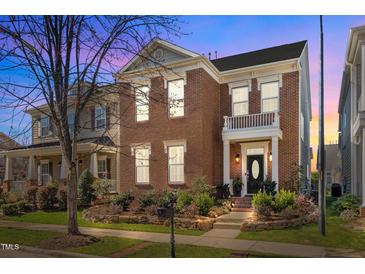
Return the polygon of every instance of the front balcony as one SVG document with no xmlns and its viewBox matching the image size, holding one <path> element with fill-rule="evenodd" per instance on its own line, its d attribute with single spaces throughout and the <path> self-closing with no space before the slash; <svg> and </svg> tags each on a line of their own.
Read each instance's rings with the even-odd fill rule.
<svg viewBox="0 0 365 274">
<path fill-rule="evenodd" d="M 224 125 L 222 133 L 223 140 L 235 140 L 251 138 L 264 138 L 268 137 L 275 136 L 282 138 L 282 132 L 280 128 L 280 115 L 276 112 L 270 112 L 266 113 L 262 113 L 245 115 L 237 116 L 224 116 Z"/>
</svg>

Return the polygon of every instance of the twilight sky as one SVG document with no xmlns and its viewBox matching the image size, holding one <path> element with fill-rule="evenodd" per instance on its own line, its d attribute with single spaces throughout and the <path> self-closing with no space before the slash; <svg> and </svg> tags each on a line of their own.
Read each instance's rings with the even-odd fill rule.
<svg viewBox="0 0 365 274">
<path fill-rule="evenodd" d="M 311 143 L 315 153 L 318 140 L 318 98 L 319 76 L 319 16 L 183 16 L 182 31 L 188 35 L 173 39 L 175 43 L 198 53 L 204 53 L 207 57 L 209 52 L 218 51 L 218 57 L 226 56 L 302 40 L 309 40 L 309 57 L 313 120 L 311 124 Z M 325 139 L 327 143 L 337 141 L 338 116 L 337 111 L 342 72 L 344 63 L 344 58 L 349 30 L 352 27 L 365 24 L 365 16 L 324 16 L 325 56 Z M 5 120 L 10 116 L 2 111 L 0 115 L 0 130 L 8 134 L 12 122 Z M 2 71 L 0 76 L 6 77 L 6 72 Z M 16 78 L 24 75 L 11 75 Z M 314 168 L 315 161 L 312 164 Z"/>
</svg>

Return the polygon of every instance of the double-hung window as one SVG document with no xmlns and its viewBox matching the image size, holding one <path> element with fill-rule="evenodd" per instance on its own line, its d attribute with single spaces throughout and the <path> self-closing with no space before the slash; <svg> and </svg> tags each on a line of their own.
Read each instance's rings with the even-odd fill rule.
<svg viewBox="0 0 365 274">
<path fill-rule="evenodd" d="M 178 80 L 170 81 L 168 83 L 168 95 L 169 113 L 169 117 L 179 117 L 184 116 L 184 82 L 183 78 Z"/>
<path fill-rule="evenodd" d="M 41 162 L 40 167 L 40 181 L 42 185 L 47 185 L 49 181 L 50 172 L 49 163 L 50 162 Z"/>
<path fill-rule="evenodd" d="M 141 147 L 139 148 L 135 148 L 134 152 L 135 158 L 135 171 L 136 175 L 135 178 L 136 184 L 149 184 L 150 179 L 149 176 L 149 159 L 150 149 L 145 147 Z"/>
<path fill-rule="evenodd" d="M 136 112 L 136 120 L 137 122 L 150 120 L 149 119 L 149 87 L 147 86 L 143 86 L 135 89 Z"/>
<path fill-rule="evenodd" d="M 262 103 L 261 104 L 262 108 L 262 112 L 275 112 L 279 111 L 279 83 L 280 82 L 276 81 L 275 82 L 263 83 L 261 85 L 261 99 Z"/>
<path fill-rule="evenodd" d="M 98 162 L 98 176 L 99 178 L 103 178 L 106 179 L 107 177 L 107 163 L 106 159 L 99 159 Z"/>
<path fill-rule="evenodd" d="M 106 128 L 106 107 L 104 106 L 99 106 L 95 107 L 95 127 L 97 130 L 101 130 Z"/>
<path fill-rule="evenodd" d="M 179 145 L 175 146 L 169 146 L 168 149 L 168 169 L 169 183 L 184 183 L 184 146 L 182 145 Z"/>
<path fill-rule="evenodd" d="M 74 130 L 74 118 L 75 120 L 74 112 L 68 112 L 67 114 L 67 118 L 69 133 L 72 137 L 73 136 Z"/>
<path fill-rule="evenodd" d="M 41 118 L 40 121 L 39 126 L 40 124 L 40 135 L 41 137 L 45 137 L 49 135 L 50 131 L 49 126 L 50 126 L 49 121 L 50 123 L 49 118 L 48 116 L 45 116 Z"/>
<path fill-rule="evenodd" d="M 246 115 L 247 115 L 249 110 L 248 99 L 248 87 L 246 86 L 244 87 L 236 87 L 231 89 L 232 95 L 232 110 L 233 116 Z"/>
</svg>

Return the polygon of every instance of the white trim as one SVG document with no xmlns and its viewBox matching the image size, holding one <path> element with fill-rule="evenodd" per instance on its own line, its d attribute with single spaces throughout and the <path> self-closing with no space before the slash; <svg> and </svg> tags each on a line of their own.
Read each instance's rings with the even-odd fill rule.
<svg viewBox="0 0 365 274">
<path fill-rule="evenodd" d="M 233 95 L 232 94 L 231 90 L 234 88 L 241 87 L 248 87 L 248 91 L 251 92 L 252 88 L 252 79 L 246 79 L 248 80 L 244 80 L 232 82 L 228 83 L 229 91 L 229 95 Z"/>
<path fill-rule="evenodd" d="M 261 113 L 278 112 L 280 111 L 280 90 L 281 86 L 280 85 L 280 81 L 278 80 L 272 80 L 274 81 L 262 82 L 261 82 L 259 86 L 260 86 L 260 92 L 261 90 L 260 97 L 260 107 Z M 278 95 L 274 97 L 271 97 L 263 98 L 261 89 L 261 85 L 264 84 L 275 83 L 278 82 Z M 271 99 L 277 99 L 278 101 L 277 109 L 268 111 L 264 111 L 263 108 L 263 101 L 265 100 L 269 100 Z"/>
<path fill-rule="evenodd" d="M 164 152 L 166 153 L 168 152 L 167 149 L 169 146 L 182 146 L 180 145 L 184 146 L 184 151 L 186 154 L 187 150 L 187 141 L 184 139 L 180 139 L 178 140 L 169 140 L 163 141 L 164 148 Z"/>
<path fill-rule="evenodd" d="M 278 81 L 279 83 L 279 88 L 283 88 L 282 87 L 282 74 L 280 73 L 281 74 L 277 74 L 266 76 L 258 77 L 257 80 L 257 90 L 260 91 L 261 91 L 261 84 L 267 83 L 274 82 Z M 279 90 L 279 95 L 280 93 L 280 89 Z"/>
<path fill-rule="evenodd" d="M 163 76 L 164 84 L 164 89 L 167 89 L 168 87 L 168 82 L 179 80 L 181 80 L 181 78 L 184 82 L 184 87 L 187 83 L 187 76 L 186 71 L 181 72 L 183 73 L 179 73 L 167 74 Z"/>
<path fill-rule="evenodd" d="M 134 156 L 135 155 L 134 150 L 137 148 L 145 148 L 149 149 L 149 155 L 151 155 L 151 143 L 132 143 L 134 144 L 130 144 L 131 150 L 131 156 Z"/>
<path fill-rule="evenodd" d="M 282 130 L 279 128 L 257 128 L 253 129 L 235 130 L 224 131 L 223 129 L 222 135 L 222 139 L 225 140 L 242 140 L 255 139 L 266 138 L 274 136 L 276 136 L 281 139 L 282 139 Z"/>
<path fill-rule="evenodd" d="M 243 196 L 247 194 L 247 179 L 245 175 L 247 171 L 247 149 L 254 148 L 263 148 L 264 150 L 264 155 L 263 153 L 264 161 L 264 180 L 266 180 L 268 172 L 268 161 L 269 145 L 269 141 L 263 141 L 261 142 L 260 142 L 241 143 L 241 156 L 242 154 L 241 160 L 242 158 L 241 165 L 241 173 L 243 185 L 243 189 L 242 194 Z"/>
<path fill-rule="evenodd" d="M 103 131 L 107 129 L 107 107 L 103 105 L 96 105 L 94 109 L 94 114 L 95 118 L 94 125 L 95 123 L 94 129 L 95 127 L 95 131 Z M 104 114 L 105 118 L 104 119 L 104 127 L 100 128 L 97 127 L 97 119 L 98 121 L 97 113 L 97 109 L 104 109 Z M 103 118 L 99 117 L 99 121 L 100 120 Z"/>
</svg>

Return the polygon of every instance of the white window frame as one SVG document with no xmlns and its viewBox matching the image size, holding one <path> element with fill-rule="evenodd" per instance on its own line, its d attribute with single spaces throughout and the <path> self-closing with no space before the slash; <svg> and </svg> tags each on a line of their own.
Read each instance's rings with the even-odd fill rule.
<svg viewBox="0 0 365 274">
<path fill-rule="evenodd" d="M 107 116 L 106 111 L 106 107 L 104 106 L 96 106 L 95 109 L 95 129 L 98 130 L 105 130 L 106 128 Z M 98 127 L 98 121 L 102 121 L 103 119 L 104 123 L 104 126 L 102 127 Z M 104 112 L 100 115 L 97 114 L 99 110 L 103 111 Z"/>
<path fill-rule="evenodd" d="M 98 178 L 105 179 L 107 179 L 107 174 L 108 176 L 107 172 L 108 168 L 107 167 L 107 161 L 106 157 L 102 157 L 104 158 L 98 158 L 97 161 L 97 170 Z M 101 164 L 100 166 L 100 162 L 102 162 L 104 167 L 104 170 L 100 170 Z"/>
<path fill-rule="evenodd" d="M 50 120 L 48 116 L 42 116 L 39 121 L 39 134 L 40 132 L 39 136 L 42 137 L 46 137 L 50 135 Z M 45 125 L 42 124 L 43 121 L 47 121 L 47 124 Z M 43 129 L 47 131 L 45 133 L 44 135 Z"/>
<path fill-rule="evenodd" d="M 169 118 L 175 118 L 184 117 L 185 115 L 185 83 L 184 78 L 180 78 L 178 79 L 170 80 L 167 82 L 168 96 L 168 114 Z M 178 99 L 171 98 L 170 93 L 170 84 L 178 81 L 182 81 L 182 98 L 176 98 Z M 182 107 L 180 106 L 178 107 L 182 109 L 182 114 L 177 115 L 172 113 L 171 110 L 173 107 L 177 108 L 175 107 L 177 106 L 172 106 L 171 103 L 173 100 L 178 101 L 182 101 Z"/>
<path fill-rule="evenodd" d="M 140 185 L 146 185 L 150 184 L 150 155 L 151 151 L 150 147 L 146 146 L 138 146 L 134 148 L 135 162 L 135 184 Z M 148 180 L 146 181 L 138 181 L 138 172 L 139 168 L 148 170 Z M 137 158 L 138 152 L 138 150 L 146 150 L 147 152 L 147 158 L 139 159 Z M 141 161 L 138 160 L 147 161 L 147 164 L 141 164 Z"/>
<path fill-rule="evenodd" d="M 73 136 L 74 128 L 75 113 L 73 111 L 69 111 L 67 114 L 68 127 L 70 136 L 72 137 Z M 72 116 L 72 123 L 70 123 L 70 116 Z"/>
<path fill-rule="evenodd" d="M 280 110 L 280 82 L 278 81 L 270 81 L 268 82 L 264 82 L 260 84 L 261 96 L 261 112 L 264 113 L 279 112 Z M 267 84 L 271 84 L 273 83 L 277 83 L 278 87 L 278 95 L 276 96 L 263 98 L 262 86 Z M 263 106 L 263 101 L 268 100 L 274 100 L 272 99 L 277 99 L 277 108 L 276 110 L 264 111 Z"/>
<path fill-rule="evenodd" d="M 148 85 L 143 85 L 145 86 L 136 87 L 135 90 L 135 98 L 136 116 L 136 120 L 137 122 L 141 122 L 148 121 L 149 119 L 149 97 L 150 89 Z M 145 114 L 138 114 L 138 108 L 141 107 L 145 107 L 143 106 L 147 106 L 147 113 Z M 147 118 L 144 119 L 140 116 L 145 116 L 146 114 Z M 143 91 L 144 88 L 148 89 L 145 91 Z M 140 97 L 142 98 L 137 98 Z"/>
<path fill-rule="evenodd" d="M 185 182 L 185 149 L 184 145 L 180 144 L 176 144 L 178 145 L 171 145 L 167 147 L 168 163 L 168 180 L 169 184 L 184 184 Z M 173 163 L 175 164 L 170 163 L 170 149 L 173 148 L 182 148 L 183 156 L 183 162 L 181 163 Z M 176 181 L 172 181 L 170 177 L 171 173 L 170 168 L 173 166 L 182 166 L 183 172 L 182 171 L 183 176 L 183 180 Z"/>
<path fill-rule="evenodd" d="M 249 113 L 249 86 L 245 85 L 246 86 L 240 86 L 232 87 L 231 89 L 231 93 L 232 111 L 232 116 L 236 116 L 248 115 Z M 241 88 L 243 88 L 247 89 L 247 100 L 241 101 L 234 102 L 234 91 L 232 90 L 239 89 Z M 235 115 L 234 110 L 234 105 L 237 104 L 245 104 L 243 103 L 247 103 L 247 112 L 242 114 L 236 115 Z"/>
<path fill-rule="evenodd" d="M 50 169 L 49 160 L 41 160 L 40 162 L 39 175 L 40 181 L 39 183 L 43 186 L 47 185 L 50 181 L 51 178 L 50 173 Z M 47 173 L 43 173 L 43 166 L 47 166 Z M 45 182 L 43 179 L 45 176 L 47 179 Z"/>
</svg>

